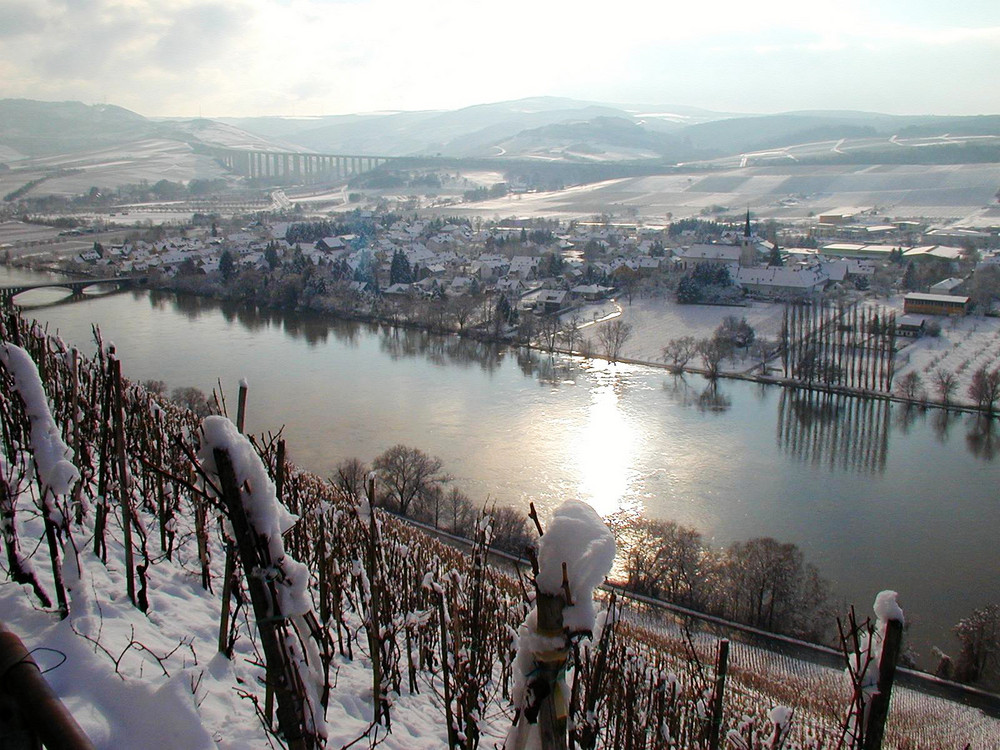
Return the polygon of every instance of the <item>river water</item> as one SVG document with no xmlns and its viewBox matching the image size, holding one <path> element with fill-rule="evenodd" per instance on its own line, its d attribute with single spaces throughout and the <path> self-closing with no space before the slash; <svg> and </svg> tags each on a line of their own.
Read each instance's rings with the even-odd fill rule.
<svg viewBox="0 0 1000 750">
<path fill-rule="evenodd" d="M 836 603 L 852 603 L 866 613 L 879 589 L 896 589 L 911 621 L 910 641 L 927 665 L 931 644 L 954 650 L 948 629 L 974 608 L 1000 599 L 1000 504 L 996 492 L 1000 471 L 1000 428 L 973 416 L 794 391 L 738 381 L 721 381 L 713 390 L 701 376 L 674 377 L 659 369 L 482 346 L 462 339 L 222 304 L 199 298 L 138 291 L 58 305 L 64 292 L 38 290 L 17 298 L 20 305 L 43 305 L 27 311 L 67 341 L 92 353 L 91 323 L 99 324 L 106 340 L 117 344 L 128 378 L 165 380 L 169 388 L 192 385 L 209 392 L 219 380 L 233 406 L 240 377 L 250 381 L 247 429 L 257 433 L 284 429 L 292 461 L 326 476 L 346 457 L 369 461 L 392 444 L 404 443 L 440 457 L 457 485 L 474 498 L 525 507 L 531 499 L 544 511 L 568 496 L 585 499 L 604 515 L 624 509 L 693 526 L 717 546 L 762 535 L 797 544 L 831 583 Z M 0 267 L 0 285 L 40 277 Z"/>
</svg>

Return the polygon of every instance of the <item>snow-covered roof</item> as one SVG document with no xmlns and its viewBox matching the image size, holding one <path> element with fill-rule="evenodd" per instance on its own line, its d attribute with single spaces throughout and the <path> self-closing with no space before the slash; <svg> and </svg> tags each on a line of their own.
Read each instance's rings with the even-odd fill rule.
<svg viewBox="0 0 1000 750">
<path fill-rule="evenodd" d="M 933 293 L 949 294 L 965 282 L 961 279 L 952 277 L 943 280 L 935 284 L 930 287 L 930 292 Z"/>
<path fill-rule="evenodd" d="M 904 258 L 932 257 L 943 260 L 955 261 L 960 259 L 963 252 L 961 248 L 938 245 L 929 245 L 925 246 L 914 247 L 904 251 Z"/>
<path fill-rule="evenodd" d="M 740 260 L 742 249 L 740 246 L 728 245 L 698 244 L 690 247 L 682 248 L 676 253 L 678 257 L 684 260 L 694 261 L 703 260 L 720 260 L 736 262 Z"/>
<path fill-rule="evenodd" d="M 821 266 L 796 266 L 792 267 L 770 266 L 762 267 L 741 267 L 736 274 L 736 283 L 744 286 L 771 287 L 789 289 L 811 290 L 824 285 L 829 279 L 829 275 Z"/>
<path fill-rule="evenodd" d="M 956 303 L 967 304 L 970 298 L 965 296 L 938 294 L 920 293 L 913 292 L 905 295 L 904 301 L 924 302 L 935 303 Z"/>
</svg>

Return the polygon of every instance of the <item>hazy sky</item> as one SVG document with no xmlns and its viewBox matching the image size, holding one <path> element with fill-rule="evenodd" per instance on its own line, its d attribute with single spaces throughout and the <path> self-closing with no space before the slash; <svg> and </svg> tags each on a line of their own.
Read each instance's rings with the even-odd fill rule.
<svg viewBox="0 0 1000 750">
<path fill-rule="evenodd" d="M 438 109 L 538 95 L 554 95 L 617 103 L 682 104 L 723 111 L 770 112 L 798 109 L 860 109 L 895 113 L 1000 114 L 1000 0 L 836 0 L 695 1 L 583 0 L 506 0 L 494 3 L 449 0 L 0 0 L 0 97 L 116 103 L 145 115 L 313 115 L 396 109 Z"/>
</svg>

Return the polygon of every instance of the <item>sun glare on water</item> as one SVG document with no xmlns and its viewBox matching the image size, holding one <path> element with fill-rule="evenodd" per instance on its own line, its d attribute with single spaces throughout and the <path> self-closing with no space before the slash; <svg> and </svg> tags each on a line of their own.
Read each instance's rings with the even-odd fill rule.
<svg viewBox="0 0 1000 750">
<path fill-rule="evenodd" d="M 591 392 L 591 401 L 587 418 L 577 439 L 574 453 L 580 478 L 579 496 L 588 501 L 600 515 L 605 517 L 621 509 L 627 502 L 634 479 L 633 463 L 638 441 L 638 432 L 631 418 L 622 407 L 621 396 L 625 373 L 619 370 L 622 366 L 603 362 L 595 365 L 593 374 L 597 383 Z"/>
</svg>

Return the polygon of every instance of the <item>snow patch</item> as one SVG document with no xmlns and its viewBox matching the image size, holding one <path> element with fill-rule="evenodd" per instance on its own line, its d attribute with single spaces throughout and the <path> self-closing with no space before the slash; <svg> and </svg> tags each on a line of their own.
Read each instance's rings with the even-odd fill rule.
<svg viewBox="0 0 1000 750">
<path fill-rule="evenodd" d="M 72 462 L 73 452 L 63 441 L 60 432 L 52 417 L 45 392 L 36 365 L 25 350 L 13 344 L 5 343 L 0 348 L 0 361 L 12 375 L 15 389 L 21 396 L 30 425 L 31 448 L 38 477 L 42 485 L 56 495 L 66 495 L 79 477 L 79 472 Z"/>
</svg>

